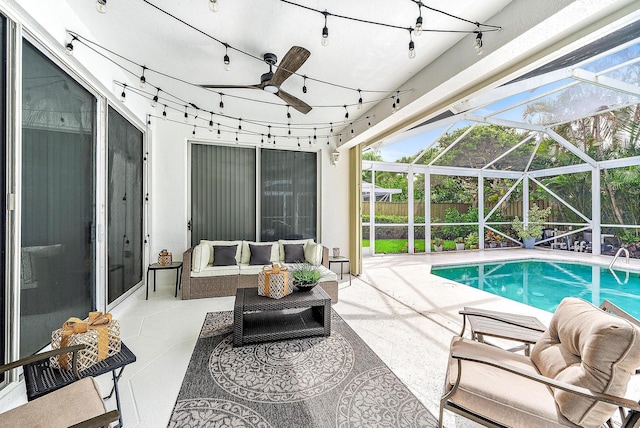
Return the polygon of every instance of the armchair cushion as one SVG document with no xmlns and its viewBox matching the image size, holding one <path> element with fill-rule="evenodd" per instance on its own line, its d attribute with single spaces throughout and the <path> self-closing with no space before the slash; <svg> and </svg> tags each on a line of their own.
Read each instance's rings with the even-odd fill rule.
<svg viewBox="0 0 640 428">
<path fill-rule="evenodd" d="M 73 425 L 102 414 L 106 412 L 98 386 L 92 377 L 82 379 L 46 395 L 3 413 L 0 416 L 0 426 L 13 427 L 65 427 Z"/>
<path fill-rule="evenodd" d="M 548 329 L 537 342 L 531 356 L 532 361 L 542 375 L 573 385 L 616 396 L 624 396 L 630 378 L 640 364 L 640 330 L 628 321 L 604 312 L 595 306 L 583 300 L 575 298 L 566 298 L 561 302 L 552 318 Z M 615 405 L 599 402 L 564 391 L 556 389 L 554 393 L 555 400 L 561 413 L 573 423 L 587 427 L 597 427 L 604 423 L 616 409 Z"/>
</svg>

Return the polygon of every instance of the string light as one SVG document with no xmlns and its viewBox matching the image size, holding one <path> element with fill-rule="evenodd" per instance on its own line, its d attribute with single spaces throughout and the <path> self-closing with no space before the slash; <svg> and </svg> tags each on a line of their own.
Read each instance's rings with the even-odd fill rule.
<svg viewBox="0 0 640 428">
<path fill-rule="evenodd" d="M 209 0 L 209 9 L 213 12 L 217 12 L 218 10 L 218 0 Z"/>
<path fill-rule="evenodd" d="M 350 123 L 351 128 L 351 132 L 350 130 L 352 137 L 354 134 L 353 123 Z"/>
<path fill-rule="evenodd" d="M 212 119 L 213 119 L 213 113 L 211 113 L 209 124 L 209 132 L 213 132 L 214 127 L 214 123 Z"/>
<path fill-rule="evenodd" d="M 306 81 L 307 77 L 305 74 L 303 77 L 303 85 L 302 89 L 303 93 L 307 93 Z"/>
<path fill-rule="evenodd" d="M 328 39 L 329 31 L 328 33 L 327 21 L 327 17 L 328 13 L 325 9 L 324 16 L 324 26 L 322 30 L 322 37 L 321 42 L 322 46 L 327 46 L 329 42 Z"/>
<path fill-rule="evenodd" d="M 261 134 L 261 144 L 264 144 L 264 134 Z"/>
<path fill-rule="evenodd" d="M 392 107 L 392 113 L 395 113 L 397 110 L 396 106 L 395 97 L 392 96 L 391 98 L 393 102 Z"/>
<path fill-rule="evenodd" d="M 238 132 L 236 132 L 235 135 L 235 141 L 238 142 L 239 141 L 238 138 Z"/>
<path fill-rule="evenodd" d="M 68 55 L 73 55 L 73 51 L 74 49 L 73 42 L 78 39 L 74 36 L 72 36 L 72 39 L 66 44 L 65 48 Z"/>
<path fill-rule="evenodd" d="M 292 117 L 290 111 L 290 105 L 287 105 L 287 118 L 288 124 L 291 124 L 292 120 Z"/>
<path fill-rule="evenodd" d="M 96 8 L 98 12 L 103 14 L 107 12 L 106 8 L 107 0 L 97 0 L 96 7 Z"/>
<path fill-rule="evenodd" d="M 270 143 L 271 141 L 271 125 L 268 126 L 267 142 Z"/>
<path fill-rule="evenodd" d="M 362 108 L 363 100 L 361 95 L 361 91 L 362 90 L 358 89 L 359 97 L 357 107 L 358 110 L 361 110 Z"/>
<path fill-rule="evenodd" d="M 413 32 L 415 36 L 420 36 L 422 33 L 423 23 L 423 19 L 421 13 L 421 11 L 422 7 L 420 3 L 418 3 L 419 12 L 419 16 L 416 20 L 415 29 L 414 27 L 414 32 Z"/>
<path fill-rule="evenodd" d="M 123 86 L 122 94 L 121 92 L 120 98 L 121 102 L 125 102 L 126 100 L 126 93 L 125 93 L 127 85 L 125 83 Z"/>
<path fill-rule="evenodd" d="M 408 54 L 409 59 L 411 59 L 415 58 L 416 55 L 415 50 L 415 44 L 412 38 L 411 33 L 412 35 L 412 31 L 411 29 L 409 30 L 410 38 Z"/>
<path fill-rule="evenodd" d="M 345 110 L 345 117 L 344 115 L 345 121 L 349 119 L 349 113 L 346 105 L 343 106 Z"/>
<path fill-rule="evenodd" d="M 301 146 L 299 137 L 297 137 L 297 145 L 300 149 Z"/>
<path fill-rule="evenodd" d="M 228 55 L 228 49 L 229 45 L 226 43 L 224 43 L 225 49 L 225 54 L 223 58 L 224 63 L 224 67 L 225 71 L 230 71 L 230 59 Z"/>
<path fill-rule="evenodd" d="M 196 131 L 196 126 L 195 124 L 193 128 L 192 135 L 194 135 L 195 137 Z"/>
<path fill-rule="evenodd" d="M 139 84 L 141 88 L 145 88 L 146 84 L 146 81 L 145 72 L 147 68 L 146 66 L 142 66 L 142 75 L 141 75 L 139 80 Z"/>
<path fill-rule="evenodd" d="M 221 137 L 220 123 L 217 123 L 217 138 L 220 139 Z"/>
<path fill-rule="evenodd" d="M 165 103 L 164 108 L 164 109 L 162 113 L 163 119 L 164 120 L 168 119 L 167 118 L 167 114 L 166 109 L 167 109 L 167 105 Z"/>
<path fill-rule="evenodd" d="M 399 107 L 400 104 L 399 91 L 396 91 L 396 105 Z"/>
<path fill-rule="evenodd" d="M 482 55 L 483 51 L 482 46 L 483 48 L 482 33 L 478 25 L 478 30 L 475 32 L 476 36 L 473 46 L 477 55 Z"/>
<path fill-rule="evenodd" d="M 223 95 L 225 94 L 221 93 L 220 94 L 219 112 L 221 114 L 225 113 L 224 112 L 224 108 Z"/>
<path fill-rule="evenodd" d="M 159 100 L 159 92 L 162 90 L 159 88 L 157 88 L 157 92 L 156 94 L 153 98 L 151 105 L 152 107 L 156 107 L 157 103 Z"/>
<path fill-rule="evenodd" d="M 289 124 L 288 127 L 288 135 L 291 135 L 291 129 Z"/>
<path fill-rule="evenodd" d="M 242 124 L 241 126 L 242 120 L 243 119 L 239 118 L 238 129 L 240 132 L 242 129 Z"/>
<path fill-rule="evenodd" d="M 314 143 L 317 141 L 316 128 L 314 128 L 314 133 L 313 137 Z"/>
<path fill-rule="evenodd" d="M 184 120 L 185 123 L 188 123 L 188 118 L 187 107 L 189 106 L 185 105 Z"/>
<path fill-rule="evenodd" d="M 330 124 L 330 134 L 333 135 L 334 131 L 333 127 L 333 123 L 331 121 Z"/>
</svg>

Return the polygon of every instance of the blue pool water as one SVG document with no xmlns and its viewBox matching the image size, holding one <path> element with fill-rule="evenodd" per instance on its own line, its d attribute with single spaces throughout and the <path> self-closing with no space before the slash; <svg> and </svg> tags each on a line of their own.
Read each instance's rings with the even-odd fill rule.
<svg viewBox="0 0 640 428">
<path fill-rule="evenodd" d="M 457 266 L 434 266 L 431 272 L 436 275 L 550 312 L 554 312 L 557 306 L 564 297 L 578 297 L 598 305 L 605 299 L 612 302 L 635 317 L 640 318 L 640 275 L 636 272 L 629 272 L 622 270 L 615 270 L 613 274 L 607 267 L 574 263 L 534 260 L 516 261 Z"/>
</svg>

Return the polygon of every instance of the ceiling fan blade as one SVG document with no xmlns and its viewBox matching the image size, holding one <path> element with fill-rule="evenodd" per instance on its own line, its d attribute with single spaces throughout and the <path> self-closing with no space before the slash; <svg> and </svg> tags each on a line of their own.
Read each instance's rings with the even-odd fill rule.
<svg viewBox="0 0 640 428">
<path fill-rule="evenodd" d="M 273 77 L 268 84 L 279 87 L 283 82 L 299 69 L 310 56 L 310 52 L 305 48 L 297 46 L 292 46 L 278 65 Z"/>
<path fill-rule="evenodd" d="M 309 113 L 313 108 L 307 104 L 294 96 L 280 89 L 276 94 L 279 97 L 289 105 L 300 112 L 304 114 Z"/>
<path fill-rule="evenodd" d="M 263 84 L 249 85 L 223 85 L 205 84 L 201 84 L 203 85 L 198 85 L 203 88 L 214 89 L 262 89 L 264 85 Z"/>
</svg>

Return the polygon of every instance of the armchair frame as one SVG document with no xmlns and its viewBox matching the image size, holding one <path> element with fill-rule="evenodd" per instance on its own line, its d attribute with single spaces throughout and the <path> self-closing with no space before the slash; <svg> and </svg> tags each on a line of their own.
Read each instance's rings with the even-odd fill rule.
<svg viewBox="0 0 640 428">
<path fill-rule="evenodd" d="M 75 380 L 79 380 L 80 378 L 78 371 L 77 361 L 78 357 L 78 352 L 86 347 L 84 344 L 76 345 L 35 354 L 0 366 L 0 374 L 1 374 L 28 364 L 47 359 L 51 357 L 67 353 L 72 353 L 72 370 Z M 79 423 L 71 426 L 71 428 L 93 428 L 108 427 L 111 423 L 119 420 L 119 412 L 116 410 L 112 410 Z M 0 421 L 2 418 L 2 414 L 0 414 Z"/>
</svg>

